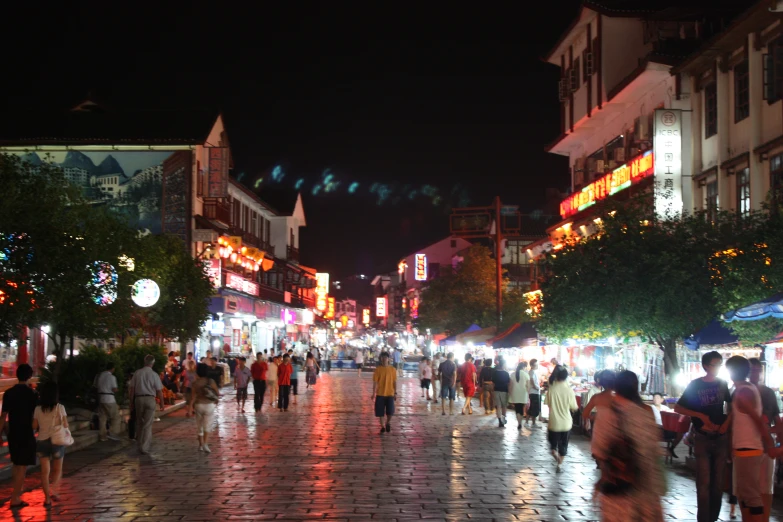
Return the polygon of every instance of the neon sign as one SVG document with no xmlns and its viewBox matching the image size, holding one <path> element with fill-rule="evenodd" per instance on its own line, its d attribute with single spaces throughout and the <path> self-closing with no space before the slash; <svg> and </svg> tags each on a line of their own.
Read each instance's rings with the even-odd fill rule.
<svg viewBox="0 0 783 522">
<path fill-rule="evenodd" d="M 604 199 L 631 186 L 654 173 L 654 160 L 653 151 L 650 150 L 584 187 L 580 192 L 573 194 L 561 202 L 560 207 L 561 217 L 565 218 L 575 214 Z"/>
<path fill-rule="evenodd" d="M 411 317 L 414 319 L 418 318 L 419 301 L 418 297 L 413 297 L 411 300 L 410 311 Z"/>
<path fill-rule="evenodd" d="M 329 273 L 316 273 L 316 286 L 315 290 L 316 300 L 316 309 L 322 312 L 326 311 L 328 306 L 328 302 L 327 298 L 329 289 Z"/>
<path fill-rule="evenodd" d="M 325 318 L 328 319 L 334 319 L 335 315 L 335 298 L 331 297 L 327 297 L 327 310 L 325 314 Z"/>
<path fill-rule="evenodd" d="M 427 261 L 426 254 L 415 254 L 415 281 L 427 281 Z"/>
<path fill-rule="evenodd" d="M 377 297 L 376 300 L 376 317 L 386 317 L 387 313 L 386 306 L 386 297 Z"/>
<path fill-rule="evenodd" d="M 362 322 L 365 326 L 370 324 L 370 310 L 369 308 L 365 308 L 362 312 Z"/>
</svg>

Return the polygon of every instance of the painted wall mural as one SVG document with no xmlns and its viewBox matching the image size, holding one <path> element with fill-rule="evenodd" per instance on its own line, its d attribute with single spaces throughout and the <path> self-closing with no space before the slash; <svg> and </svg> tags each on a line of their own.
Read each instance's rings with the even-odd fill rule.
<svg viewBox="0 0 783 522">
<path fill-rule="evenodd" d="M 21 153 L 22 159 L 34 165 L 46 162 L 61 167 L 67 179 L 82 190 L 83 195 L 94 205 L 108 205 L 112 210 L 125 217 L 130 225 L 153 234 L 165 232 L 180 236 L 184 241 L 188 241 L 189 185 L 192 156 L 190 151 L 86 151 L 71 150 Z"/>
</svg>

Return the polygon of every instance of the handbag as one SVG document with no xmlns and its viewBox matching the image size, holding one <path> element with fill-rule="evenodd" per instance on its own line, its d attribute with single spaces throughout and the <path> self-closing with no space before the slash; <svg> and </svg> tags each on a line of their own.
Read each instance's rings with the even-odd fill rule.
<svg viewBox="0 0 783 522">
<path fill-rule="evenodd" d="M 70 446 L 75 442 L 69 429 L 63 425 L 63 420 L 64 414 L 62 408 L 62 406 L 58 405 L 57 418 L 58 423 L 53 426 L 50 439 L 53 445 L 64 446 Z"/>
<path fill-rule="evenodd" d="M 628 492 L 637 485 L 639 476 L 638 460 L 634 447 L 634 443 L 621 428 L 619 435 L 611 446 L 610 454 L 601 464 L 601 474 L 598 484 L 598 490 L 605 495 L 619 495 Z M 622 427 L 624 423 L 623 417 L 618 407 L 614 404 L 612 408 L 618 420 L 618 426 Z"/>
</svg>

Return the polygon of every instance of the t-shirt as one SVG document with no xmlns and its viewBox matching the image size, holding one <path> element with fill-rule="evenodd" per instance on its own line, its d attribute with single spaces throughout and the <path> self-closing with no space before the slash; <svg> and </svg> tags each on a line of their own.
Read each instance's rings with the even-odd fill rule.
<svg viewBox="0 0 783 522">
<path fill-rule="evenodd" d="M 428 364 L 423 364 L 421 368 L 421 378 L 424 379 L 431 379 L 432 377 L 432 369 L 430 365 Z"/>
<path fill-rule="evenodd" d="M 278 375 L 278 384 L 281 386 L 287 386 L 291 384 L 291 376 L 293 371 L 293 367 L 290 363 L 286 364 L 285 363 L 280 365 L 277 371 Z"/>
<path fill-rule="evenodd" d="M 134 373 L 131 386 L 133 388 L 135 396 L 155 396 L 158 391 L 162 391 L 162 383 L 159 376 L 151 367 L 145 366 Z"/>
<path fill-rule="evenodd" d="M 654 418 L 655 416 L 655 421 L 658 426 L 662 426 L 662 419 L 661 412 L 658 408 L 653 405 L 649 405 L 653 412 Z"/>
<path fill-rule="evenodd" d="M 271 382 L 277 381 L 278 377 L 278 368 L 279 368 L 277 364 L 273 362 L 268 365 L 268 368 L 266 376 L 266 380 L 269 381 L 273 381 Z"/>
<path fill-rule="evenodd" d="M 268 364 L 264 361 L 260 362 L 256 361 L 251 366 L 251 373 L 254 380 L 266 380 L 266 376 L 268 368 Z"/>
<path fill-rule="evenodd" d="M 361 352 L 357 352 L 356 356 L 355 357 L 355 363 L 358 364 L 363 364 L 363 355 Z"/>
<path fill-rule="evenodd" d="M 245 367 L 241 369 L 238 365 L 234 373 L 237 388 L 247 388 L 248 384 L 252 377 L 252 374 L 249 368 Z"/>
<path fill-rule="evenodd" d="M 378 366 L 375 370 L 373 376 L 373 381 L 377 383 L 376 394 L 377 396 L 386 397 L 390 397 L 394 396 L 394 384 L 397 378 L 397 372 L 395 368 L 390 366 Z"/>
<path fill-rule="evenodd" d="M 453 379 L 456 373 L 456 364 L 452 361 L 448 359 L 440 363 L 439 370 L 443 386 L 448 387 L 452 386 Z"/>
<path fill-rule="evenodd" d="M 9 441 L 17 441 L 34 437 L 32 426 L 33 415 L 37 404 L 37 395 L 35 391 L 25 384 L 19 383 L 6 391 L 2 400 L 2 414 L 8 414 L 8 419 Z"/>
<path fill-rule="evenodd" d="M 395 350 L 395 351 L 393 354 L 393 361 L 396 365 L 397 364 L 401 362 L 401 358 L 402 356 L 400 351 L 399 350 Z"/>
<path fill-rule="evenodd" d="M 494 384 L 494 390 L 497 392 L 508 392 L 509 386 L 510 377 L 508 372 L 504 370 L 496 369 L 495 370 L 492 377 L 492 381 Z"/>
<path fill-rule="evenodd" d="M 549 415 L 548 430 L 554 432 L 569 432 L 573 426 L 573 420 L 572 413 L 578 409 L 574 392 L 564 380 L 550 385 L 549 390 L 546 396 L 546 403 L 549 407 Z"/>
<path fill-rule="evenodd" d="M 462 378 L 462 382 L 461 380 L 463 386 L 472 386 L 474 383 L 474 377 L 476 372 L 473 364 L 467 363 L 463 365 Z"/>
<path fill-rule="evenodd" d="M 215 368 L 208 367 L 207 372 L 207 377 L 215 382 L 218 387 L 222 387 L 222 381 L 224 373 L 223 369 L 217 365 Z"/>
<path fill-rule="evenodd" d="M 731 403 L 731 397 L 727 383 L 721 379 L 717 379 L 711 382 L 705 381 L 704 378 L 699 378 L 692 381 L 686 388 L 677 404 L 687 409 L 707 415 L 712 423 L 719 426 L 725 422 L 727 416 L 724 412 L 724 403 Z M 691 418 L 695 428 L 700 431 L 703 426 L 703 422 L 697 418 Z"/>
<path fill-rule="evenodd" d="M 99 376 L 96 383 L 99 396 L 99 402 L 103 404 L 109 404 L 116 403 L 116 401 L 113 390 L 118 388 L 116 377 L 110 371 L 104 371 Z"/>
<path fill-rule="evenodd" d="M 764 385 L 757 385 L 760 394 L 763 413 L 768 419 L 768 424 L 778 424 L 780 421 L 779 417 L 780 413 L 778 405 L 776 393 L 770 388 Z"/>
<path fill-rule="evenodd" d="M 493 369 L 487 366 L 483 366 L 481 370 L 479 376 L 479 382 L 483 384 L 485 382 L 491 382 L 493 379 Z"/>
<path fill-rule="evenodd" d="M 62 419 L 67 417 L 63 405 L 59 404 L 54 409 L 44 412 L 40 406 L 35 407 L 33 418 L 37 421 L 39 426 L 38 433 L 38 440 L 41 441 L 50 439 L 52 434 L 52 430 L 54 426 L 63 423 Z"/>
<path fill-rule="evenodd" d="M 540 394 L 540 380 L 538 376 L 537 370 L 529 370 L 530 382 L 530 391 L 529 389 L 530 394 Z"/>
<path fill-rule="evenodd" d="M 196 371 L 191 371 L 190 370 L 183 372 L 184 387 L 191 388 L 198 377 Z"/>
</svg>

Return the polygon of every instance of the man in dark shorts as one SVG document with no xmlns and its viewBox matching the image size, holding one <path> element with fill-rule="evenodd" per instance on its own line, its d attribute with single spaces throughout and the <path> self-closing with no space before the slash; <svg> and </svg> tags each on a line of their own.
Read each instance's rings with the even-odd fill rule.
<svg viewBox="0 0 783 522">
<path fill-rule="evenodd" d="M 453 360 L 455 354 L 449 353 L 445 361 L 440 364 L 439 370 L 441 382 L 442 415 L 446 415 L 445 410 L 446 400 L 449 399 L 449 413 L 453 416 L 453 408 L 456 397 L 457 367 Z"/>
<path fill-rule="evenodd" d="M 380 364 L 376 368 L 373 375 L 373 398 L 375 406 L 375 415 L 379 420 L 381 428 L 380 434 L 391 431 L 390 422 L 395 410 L 395 400 L 397 393 L 396 383 L 397 377 L 397 372 L 395 368 L 389 365 L 389 355 L 387 351 L 380 354 Z M 384 426 L 384 415 L 386 418 L 386 422 Z"/>
<path fill-rule="evenodd" d="M 0 434 L 8 423 L 8 446 L 12 464 L 12 481 L 13 489 L 9 505 L 13 510 L 29 505 L 21 499 L 21 495 L 27 466 L 36 465 L 36 441 L 32 425 L 33 416 L 37 403 L 37 393 L 27 384 L 33 373 L 32 367 L 26 364 L 20 364 L 16 370 L 17 384 L 5 392 L 2 402 L 2 414 L 0 414 Z"/>
</svg>

